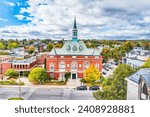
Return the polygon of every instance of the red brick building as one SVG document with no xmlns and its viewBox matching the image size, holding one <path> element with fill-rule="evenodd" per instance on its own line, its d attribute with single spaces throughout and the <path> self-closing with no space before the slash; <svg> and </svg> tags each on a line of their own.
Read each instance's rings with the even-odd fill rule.
<svg viewBox="0 0 150 117">
<path fill-rule="evenodd" d="M 30 70 L 34 68 L 34 66 L 35 68 L 37 64 L 36 59 L 30 58 L 31 59 L 17 60 L 9 60 L 1 62 L 0 63 L 0 74 L 4 74 L 8 69 L 14 69 L 15 71 L 22 72 L 26 71 L 30 72 Z"/>
<path fill-rule="evenodd" d="M 0 74 L 6 73 L 5 72 L 6 70 L 12 67 L 10 66 L 12 65 L 7 64 L 7 60 L 8 62 L 11 58 L 12 57 L 7 55 L 3 56 L 1 54 L 0 59 Z"/>
<path fill-rule="evenodd" d="M 59 80 L 63 80 L 66 72 L 71 72 L 71 77 L 72 79 L 83 78 L 83 74 L 84 70 L 90 66 L 90 64 L 92 64 L 96 66 L 99 70 L 101 73 L 102 67 L 102 56 L 100 55 L 101 51 L 97 49 L 89 48 L 87 48 L 84 42 L 80 40 L 78 40 L 78 34 L 76 23 L 76 19 L 74 20 L 73 35 L 72 40 L 66 41 L 63 47 L 58 49 L 59 48 L 55 48 L 48 54 L 50 55 L 46 57 L 46 68 L 47 72 L 51 78 L 54 78 Z"/>
</svg>

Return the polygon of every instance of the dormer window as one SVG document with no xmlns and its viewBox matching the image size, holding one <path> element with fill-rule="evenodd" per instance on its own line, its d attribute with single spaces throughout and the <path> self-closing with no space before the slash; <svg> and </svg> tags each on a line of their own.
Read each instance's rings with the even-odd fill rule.
<svg viewBox="0 0 150 117">
<path fill-rule="evenodd" d="M 71 48 L 68 44 L 67 49 L 69 52 Z"/>
<path fill-rule="evenodd" d="M 75 46 L 74 45 L 72 49 L 74 50 L 72 51 L 77 51 L 77 47 Z"/>
<path fill-rule="evenodd" d="M 83 49 L 83 47 L 81 46 L 79 46 L 79 50 L 82 51 Z"/>
</svg>

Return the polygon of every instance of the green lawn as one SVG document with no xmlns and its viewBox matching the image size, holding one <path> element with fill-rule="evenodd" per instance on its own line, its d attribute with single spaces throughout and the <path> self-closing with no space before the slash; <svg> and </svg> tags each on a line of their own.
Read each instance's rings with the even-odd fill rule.
<svg viewBox="0 0 150 117">
<path fill-rule="evenodd" d="M 11 98 L 7 99 L 9 100 L 25 100 L 23 98 L 17 97 L 13 97 Z"/>
</svg>

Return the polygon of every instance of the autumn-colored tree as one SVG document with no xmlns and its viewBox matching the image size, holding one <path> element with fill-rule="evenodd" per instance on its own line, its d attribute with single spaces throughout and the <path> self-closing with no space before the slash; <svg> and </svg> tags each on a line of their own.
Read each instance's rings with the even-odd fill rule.
<svg viewBox="0 0 150 117">
<path fill-rule="evenodd" d="M 35 50 L 35 47 L 33 46 L 27 46 L 26 48 L 28 53 L 31 54 L 33 54 Z"/>
<path fill-rule="evenodd" d="M 53 49 L 53 46 L 50 42 L 47 46 L 47 48 L 49 52 Z"/>
<path fill-rule="evenodd" d="M 103 57 L 103 61 L 106 62 L 110 57 L 111 59 L 111 53 L 110 48 L 103 48 L 102 53 L 101 53 Z"/>
<path fill-rule="evenodd" d="M 144 46 L 145 51 L 146 50 L 150 50 L 150 43 L 146 43 Z"/>
<path fill-rule="evenodd" d="M 56 45 L 55 43 L 55 48 L 62 48 L 63 44 L 62 46 L 62 43 L 57 43 Z"/>
<path fill-rule="evenodd" d="M 84 71 L 84 79 L 86 82 L 90 82 L 91 83 L 95 82 L 95 81 L 100 79 L 100 73 L 98 69 L 92 64 Z"/>
</svg>

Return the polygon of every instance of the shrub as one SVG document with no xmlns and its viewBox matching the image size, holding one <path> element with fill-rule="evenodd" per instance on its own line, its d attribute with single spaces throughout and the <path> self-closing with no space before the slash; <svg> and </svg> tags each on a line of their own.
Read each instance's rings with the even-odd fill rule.
<svg viewBox="0 0 150 117">
<path fill-rule="evenodd" d="M 7 99 L 9 100 L 25 100 L 23 98 L 17 97 L 13 97 L 11 98 Z"/>
<path fill-rule="evenodd" d="M 86 83 L 86 80 L 82 78 L 79 80 L 84 83 Z"/>
<path fill-rule="evenodd" d="M 8 69 L 5 73 L 4 75 L 7 76 L 11 76 L 9 77 L 15 76 L 19 75 L 18 74 L 15 70 L 11 69 Z"/>
<path fill-rule="evenodd" d="M 0 85 L 19 85 L 19 83 L 15 82 L 17 81 L 12 80 L 9 80 L 5 81 L 0 81 Z M 24 82 L 20 82 L 20 84 L 20 85 L 24 85 Z"/>
<path fill-rule="evenodd" d="M 65 75 L 65 81 L 68 81 L 68 78 L 72 77 L 71 76 L 71 72 L 66 72 Z"/>
</svg>

